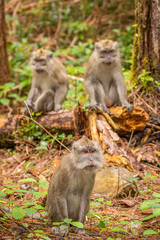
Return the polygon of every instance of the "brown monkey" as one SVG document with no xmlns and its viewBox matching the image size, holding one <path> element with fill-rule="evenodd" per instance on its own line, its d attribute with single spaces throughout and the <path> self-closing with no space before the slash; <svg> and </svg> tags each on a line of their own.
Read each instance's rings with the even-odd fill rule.
<svg viewBox="0 0 160 240">
<path fill-rule="evenodd" d="M 33 52 L 31 59 L 31 66 L 33 70 L 33 76 L 31 89 L 28 96 L 26 103 L 29 107 L 31 107 L 34 111 L 39 112 L 39 111 L 46 112 L 54 110 L 56 111 L 60 110 L 66 96 L 68 88 L 68 83 L 67 74 L 64 67 L 60 61 L 54 57 L 50 51 L 42 49 L 36 50 L 38 51 Z"/>
<path fill-rule="evenodd" d="M 85 81 L 84 83 L 86 91 L 89 95 L 90 101 L 90 106 L 93 110 L 97 110 L 98 105 L 102 110 L 108 113 L 110 112 L 106 106 L 107 102 L 109 106 L 114 105 L 122 105 L 122 109 L 126 107 L 127 111 L 133 111 L 133 106 L 127 102 L 127 93 L 120 62 L 120 56 L 118 47 L 118 43 L 111 40 L 106 39 L 95 43 L 95 47 L 93 52 L 89 60 L 88 65 L 85 72 Z"/>
<path fill-rule="evenodd" d="M 100 147 L 97 143 L 84 136 L 81 139 L 73 143 L 72 149 L 71 153 L 65 156 L 61 161 L 59 165 L 56 169 L 51 179 L 49 186 L 47 200 L 47 210 L 49 218 L 54 222 L 62 222 L 66 218 L 72 219 L 72 221 L 76 221 L 84 223 L 86 215 L 89 209 L 89 201 L 91 192 L 94 184 L 95 176 L 96 172 L 98 168 L 103 167 L 104 161 L 104 157 L 102 151 Z M 68 228 L 64 230 L 61 230 L 57 227 L 53 227 L 52 231 L 57 234 L 66 235 L 68 234 Z M 84 229 L 77 229 L 75 231 L 85 235 Z"/>
</svg>

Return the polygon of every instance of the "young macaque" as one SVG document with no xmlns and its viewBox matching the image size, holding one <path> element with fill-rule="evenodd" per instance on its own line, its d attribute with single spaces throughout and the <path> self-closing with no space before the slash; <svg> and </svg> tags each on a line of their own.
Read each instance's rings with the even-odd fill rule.
<svg viewBox="0 0 160 240">
<path fill-rule="evenodd" d="M 91 109 L 95 110 L 99 107 L 105 112 L 109 113 L 108 107 L 113 106 L 122 105 L 122 108 L 126 108 L 128 112 L 133 110 L 133 106 L 127 102 L 127 93 L 120 62 L 120 56 L 118 47 L 118 43 L 111 40 L 106 39 L 95 43 L 95 47 L 93 52 L 89 60 L 85 73 L 85 81 L 84 83 L 86 91 L 89 95 L 90 101 L 90 105 Z"/>
<path fill-rule="evenodd" d="M 103 166 L 104 162 L 104 158 L 103 153 L 99 145 L 95 142 L 88 139 L 85 135 L 81 139 L 73 143 L 72 151 L 62 159 L 59 165 L 56 169 L 50 181 L 47 199 L 47 209 L 48 215 L 52 222 L 63 222 L 65 218 L 73 219 L 71 220 L 80 222 L 84 224 L 86 215 L 89 209 L 89 205 L 90 195 L 94 184 L 96 171 Z M 58 227 L 53 227 L 52 230 L 55 234 L 59 234 L 64 236 L 68 234 L 68 228 L 62 230 Z M 75 229 L 76 233 L 85 234 L 84 229 L 76 228 Z"/>
<path fill-rule="evenodd" d="M 28 97 L 25 103 L 35 111 L 38 112 L 43 111 L 41 112 L 46 112 L 54 110 L 56 111 L 60 110 L 66 96 L 68 88 L 68 81 L 67 74 L 64 67 L 60 61 L 54 57 L 50 51 L 42 49 L 40 49 L 34 52 L 33 53 L 31 59 L 31 66 L 33 70 L 33 76 L 31 89 L 29 93 Z"/>
</svg>

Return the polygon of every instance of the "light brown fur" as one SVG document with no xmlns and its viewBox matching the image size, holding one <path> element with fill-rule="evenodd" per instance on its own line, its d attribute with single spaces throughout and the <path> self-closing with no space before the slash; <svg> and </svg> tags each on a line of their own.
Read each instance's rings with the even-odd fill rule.
<svg viewBox="0 0 160 240">
<path fill-rule="evenodd" d="M 94 184 L 95 176 L 96 172 L 98 168 L 103 167 L 104 161 L 103 153 L 101 149 L 96 142 L 90 140 L 84 136 L 79 140 L 74 142 L 71 153 L 65 156 L 61 161 L 59 165 L 56 169 L 50 181 L 47 198 L 47 210 L 49 218 L 54 222 L 63 222 L 65 218 L 69 218 L 73 221 L 78 221 L 84 223 L 86 215 L 89 209 L 89 200 L 92 189 Z M 63 235 L 67 235 L 68 229 L 62 231 L 57 227 L 53 227 L 53 232 Z M 76 231 L 85 234 L 84 229 L 80 230 L 76 229 Z"/>
<path fill-rule="evenodd" d="M 127 93 L 120 62 L 120 56 L 117 42 L 113 42 L 112 40 L 105 39 L 95 43 L 95 48 L 92 54 L 89 59 L 88 64 L 86 68 L 85 75 L 85 79 L 84 83 L 86 91 L 89 95 L 91 108 L 95 110 L 99 107 L 106 112 L 108 113 L 110 112 L 106 106 L 107 102 L 109 106 L 114 105 L 122 105 L 123 109 L 125 106 L 130 112 L 134 107 L 128 103 L 127 98 Z"/>
<path fill-rule="evenodd" d="M 60 110 L 66 96 L 68 88 L 68 81 L 67 74 L 64 67 L 60 61 L 54 57 L 53 57 L 51 52 L 47 50 L 42 49 L 36 50 L 38 51 L 33 52 L 30 63 L 33 70 L 33 76 L 31 89 L 30 91 L 26 102 L 29 107 L 33 108 L 33 110 L 39 112 L 39 111 L 46 112 L 54 110 L 56 111 Z"/>
</svg>

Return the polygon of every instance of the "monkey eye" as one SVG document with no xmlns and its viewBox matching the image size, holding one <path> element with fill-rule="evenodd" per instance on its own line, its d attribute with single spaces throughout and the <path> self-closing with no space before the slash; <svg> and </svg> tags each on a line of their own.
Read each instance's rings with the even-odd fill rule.
<svg viewBox="0 0 160 240">
<path fill-rule="evenodd" d="M 100 53 L 104 54 L 107 54 L 107 50 L 104 50 Z"/>
<path fill-rule="evenodd" d="M 84 148 L 83 153 L 89 153 L 89 150 L 85 149 Z"/>
<path fill-rule="evenodd" d="M 97 150 L 93 149 L 85 149 L 84 148 L 83 153 L 93 153 Z"/>
</svg>

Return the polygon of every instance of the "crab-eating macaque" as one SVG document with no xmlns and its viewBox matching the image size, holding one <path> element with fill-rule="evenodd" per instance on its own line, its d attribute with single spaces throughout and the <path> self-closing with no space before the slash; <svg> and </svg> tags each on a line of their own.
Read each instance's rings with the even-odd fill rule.
<svg viewBox="0 0 160 240">
<path fill-rule="evenodd" d="M 40 49 L 34 52 L 33 53 L 31 59 L 31 66 L 33 70 L 33 76 L 31 89 L 28 96 L 26 103 L 29 107 L 31 107 L 34 111 L 38 112 L 43 111 L 41 112 L 46 112 L 54 110 L 56 111 L 60 110 L 66 96 L 68 88 L 68 81 L 67 74 L 63 65 L 59 60 L 54 57 L 50 51 L 42 49 Z"/>
<path fill-rule="evenodd" d="M 58 167 L 56 168 L 49 185 L 47 200 L 47 210 L 49 218 L 53 222 L 63 222 L 65 218 L 73 219 L 71 220 L 80 222 L 84 224 L 86 215 L 89 209 L 89 205 L 90 195 L 94 184 L 96 171 L 100 168 L 104 166 L 104 156 L 102 151 L 99 145 L 95 141 L 89 140 L 85 135 L 79 140 L 74 142 L 72 146 L 72 151 L 62 159 Z M 53 227 L 52 230 L 55 234 L 59 234 L 64 236 L 68 234 L 68 228 L 63 230 L 58 227 Z M 85 234 L 84 229 L 76 228 L 75 227 L 74 231 L 81 234 Z"/>
<path fill-rule="evenodd" d="M 122 108 L 126 108 L 128 112 L 133 110 L 133 106 L 127 102 L 127 95 L 126 86 L 123 77 L 120 60 L 120 56 L 118 47 L 118 43 L 111 40 L 106 39 L 95 43 L 94 51 L 90 57 L 85 73 L 85 79 L 84 83 L 86 91 L 89 95 L 91 109 L 95 110 L 99 107 L 105 112 L 109 113 L 108 107 L 113 106 L 122 105 Z"/>
</svg>

